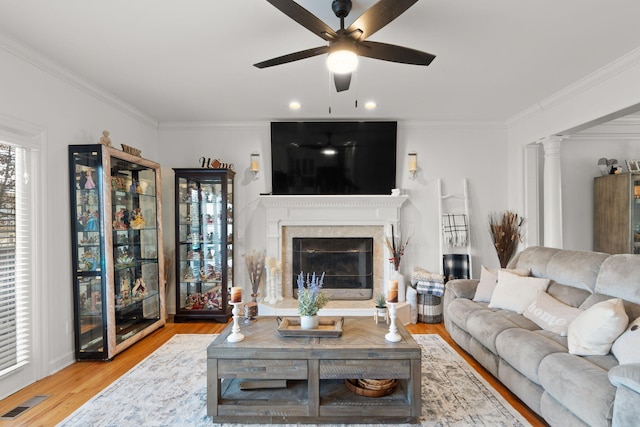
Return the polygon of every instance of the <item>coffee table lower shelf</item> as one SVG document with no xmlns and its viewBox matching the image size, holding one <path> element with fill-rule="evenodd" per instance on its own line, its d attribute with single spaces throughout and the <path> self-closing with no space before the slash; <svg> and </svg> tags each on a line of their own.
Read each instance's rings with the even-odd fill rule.
<svg viewBox="0 0 640 427">
<path fill-rule="evenodd" d="M 241 390 L 239 386 L 241 379 L 226 379 L 221 383 L 221 397 L 218 403 L 218 413 L 213 422 L 247 422 L 278 423 L 310 422 L 308 391 L 308 380 L 288 380 L 286 388 L 247 390 Z M 328 422 L 347 422 L 351 420 L 358 423 L 403 423 L 412 422 L 411 405 L 406 392 L 406 381 L 399 381 L 398 385 L 392 393 L 386 396 L 373 398 L 360 396 L 349 390 L 342 379 L 320 380 L 320 395 L 317 421 Z"/>
</svg>

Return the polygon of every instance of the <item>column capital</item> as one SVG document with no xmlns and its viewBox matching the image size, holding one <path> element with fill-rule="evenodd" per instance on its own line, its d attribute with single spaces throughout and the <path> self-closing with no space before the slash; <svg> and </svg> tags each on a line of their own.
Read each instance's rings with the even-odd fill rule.
<svg viewBox="0 0 640 427">
<path fill-rule="evenodd" d="M 559 147 L 562 141 L 569 139 L 569 135 L 550 135 L 552 136 L 545 137 L 538 140 L 537 142 L 545 146 L 545 148 L 548 147 L 552 147 L 557 146 Z"/>
</svg>

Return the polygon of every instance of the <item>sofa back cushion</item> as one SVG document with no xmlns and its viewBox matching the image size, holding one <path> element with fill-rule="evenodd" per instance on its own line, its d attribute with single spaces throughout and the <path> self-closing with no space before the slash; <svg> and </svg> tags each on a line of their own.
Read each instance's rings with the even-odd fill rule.
<svg viewBox="0 0 640 427">
<path fill-rule="evenodd" d="M 600 268 L 609 255 L 603 253 L 557 249 L 544 247 L 530 247 L 522 251 L 514 262 L 516 268 L 531 268 L 531 276 L 547 278 L 557 283 L 588 291 L 594 292 Z"/>
<path fill-rule="evenodd" d="M 595 292 L 612 296 L 617 297 L 636 304 L 640 304 L 640 255 L 618 254 L 616 255 L 610 255 L 602 265 L 596 283 Z"/>
</svg>

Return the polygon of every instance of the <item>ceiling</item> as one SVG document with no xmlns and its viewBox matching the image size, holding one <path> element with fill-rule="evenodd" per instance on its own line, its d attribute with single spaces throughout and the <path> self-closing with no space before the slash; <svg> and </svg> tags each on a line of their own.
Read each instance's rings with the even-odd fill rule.
<svg viewBox="0 0 640 427">
<path fill-rule="evenodd" d="M 429 67 L 393 63 L 363 58 L 349 91 L 336 93 L 322 56 L 260 70 L 251 64 L 326 43 L 263 0 L 54 0 L 0 0 L 0 33 L 69 70 L 128 103 L 160 122 L 272 120 L 281 119 L 379 119 L 445 121 L 503 121 L 640 46 L 638 23 L 640 4 L 637 0 L 480 0 L 421 0 L 368 40 L 401 45 L 437 55 Z M 331 0 L 301 0 L 297 1 L 335 29 L 340 25 L 331 10 Z M 376 1 L 356 0 L 346 26 Z M 287 104 L 294 99 L 303 105 L 299 111 L 290 111 Z M 379 106 L 373 111 L 362 108 L 371 99 Z"/>
</svg>

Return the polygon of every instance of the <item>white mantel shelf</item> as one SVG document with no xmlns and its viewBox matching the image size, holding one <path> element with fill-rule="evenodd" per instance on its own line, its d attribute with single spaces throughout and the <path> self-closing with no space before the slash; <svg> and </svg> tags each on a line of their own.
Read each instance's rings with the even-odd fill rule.
<svg viewBox="0 0 640 427">
<path fill-rule="evenodd" d="M 305 207 L 309 208 L 318 207 L 325 207 L 329 208 L 342 207 L 359 207 L 370 208 L 374 207 L 395 208 L 400 208 L 404 202 L 409 199 L 407 195 L 392 196 L 390 195 L 264 195 L 260 197 L 260 201 L 266 208 L 289 207 Z"/>
</svg>

